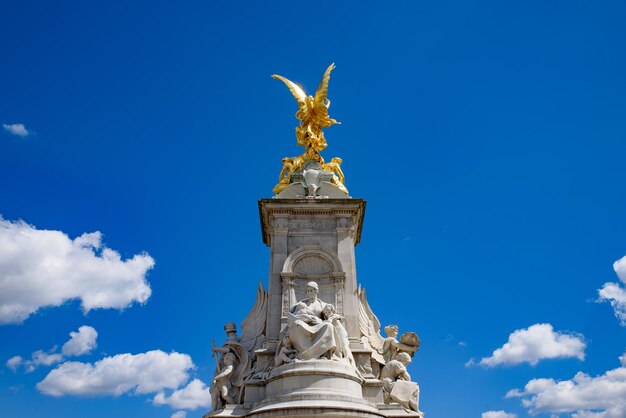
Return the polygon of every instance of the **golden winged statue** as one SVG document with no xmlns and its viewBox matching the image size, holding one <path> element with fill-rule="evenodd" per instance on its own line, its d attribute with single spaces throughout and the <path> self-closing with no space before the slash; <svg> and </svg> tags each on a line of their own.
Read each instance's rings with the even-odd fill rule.
<svg viewBox="0 0 626 418">
<path fill-rule="evenodd" d="M 340 170 L 339 166 L 341 159 L 337 159 L 339 164 L 334 161 L 326 165 L 319 152 L 328 146 L 322 129 L 340 123 L 329 116 L 328 110 L 330 106 L 330 101 L 327 96 L 330 74 L 335 67 L 334 62 L 326 70 L 314 96 L 307 95 L 301 86 L 282 76 L 274 74 L 272 78 L 282 81 L 288 88 L 297 101 L 299 108 L 295 115 L 301 123 L 296 129 L 297 144 L 305 147 L 305 151 L 301 156 L 291 158 L 287 157 L 283 159 L 283 168 L 280 175 L 280 181 L 273 190 L 276 194 L 280 193 L 290 182 L 291 174 L 300 171 L 303 163 L 311 160 L 320 163 L 325 171 L 333 172 L 333 183 L 337 184 L 343 190 L 347 191 L 343 185 L 343 174 Z M 334 172 L 340 173 L 341 180 L 336 176 Z"/>
<path fill-rule="evenodd" d="M 307 147 L 305 153 L 319 157 L 322 164 L 321 156 L 319 156 L 319 152 L 326 148 L 327 144 L 322 129 L 341 123 L 329 117 L 328 110 L 331 101 L 327 98 L 330 73 L 335 67 L 334 62 L 326 70 L 319 85 L 314 97 L 306 95 L 302 87 L 282 76 L 273 74 L 272 77 L 281 81 L 287 86 L 297 101 L 299 108 L 295 116 L 302 123 L 296 129 L 297 144 Z"/>
</svg>

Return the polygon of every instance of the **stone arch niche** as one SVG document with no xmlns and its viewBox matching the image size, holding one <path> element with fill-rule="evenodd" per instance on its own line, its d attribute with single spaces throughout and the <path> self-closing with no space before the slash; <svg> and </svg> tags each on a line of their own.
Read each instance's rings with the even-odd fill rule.
<svg viewBox="0 0 626 418">
<path fill-rule="evenodd" d="M 294 250 L 286 259 L 281 273 L 282 283 L 282 305 L 281 324 L 285 326 L 289 309 L 300 300 L 306 298 L 305 289 L 307 283 L 314 280 L 319 286 L 319 298 L 324 302 L 333 304 L 340 315 L 344 315 L 344 283 L 346 275 L 337 256 L 329 250 L 318 245 L 305 245 Z"/>
</svg>

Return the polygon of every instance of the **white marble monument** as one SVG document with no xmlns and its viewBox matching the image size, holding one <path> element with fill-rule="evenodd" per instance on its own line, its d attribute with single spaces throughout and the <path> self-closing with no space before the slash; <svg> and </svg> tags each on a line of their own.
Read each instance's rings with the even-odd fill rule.
<svg viewBox="0 0 626 418">
<path fill-rule="evenodd" d="M 298 86 L 279 76 L 274 77 L 286 83 L 298 101 L 301 124 L 297 130 L 298 143 L 306 147 L 305 153 L 297 157 L 284 159 L 279 183 L 274 189 L 276 196 L 259 201 L 263 242 L 270 247 L 270 272 L 267 289 L 259 284 L 256 303 L 241 325 L 240 334 L 232 321 L 225 324 L 226 339 L 222 346 L 213 346 L 213 354 L 217 364 L 211 388 L 213 410 L 204 417 L 317 417 L 420 417 L 418 383 L 412 382 L 406 368 L 421 344 L 415 332 L 407 332 L 398 337 L 398 327 L 392 324 L 384 328 L 387 338 L 381 335 L 381 324 L 367 302 L 365 290 L 356 283 L 355 247 L 360 240 L 365 208 L 365 200 L 349 197 L 340 166 L 342 159 L 335 157 L 327 165 L 319 153 L 326 145 L 321 128 L 325 127 L 322 116 L 337 123 L 328 117 L 326 96 L 332 64 L 326 72 L 315 97 L 306 96 Z M 315 118 L 306 119 L 308 114 L 315 114 Z"/>
</svg>

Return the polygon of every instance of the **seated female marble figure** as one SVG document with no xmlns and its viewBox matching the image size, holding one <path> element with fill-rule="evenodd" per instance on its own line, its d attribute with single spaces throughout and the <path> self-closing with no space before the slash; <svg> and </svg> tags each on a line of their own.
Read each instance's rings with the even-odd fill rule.
<svg viewBox="0 0 626 418">
<path fill-rule="evenodd" d="M 335 326 L 331 320 L 323 315 L 323 311 L 327 304 L 318 299 L 319 288 L 316 282 L 309 282 L 306 286 L 306 290 L 307 298 L 299 302 L 291 308 L 288 316 L 289 322 L 289 326 L 288 335 L 294 347 L 298 352 L 297 357 L 301 360 L 306 360 L 315 359 L 323 356 L 330 359 L 337 348 L 337 344 Z"/>
</svg>

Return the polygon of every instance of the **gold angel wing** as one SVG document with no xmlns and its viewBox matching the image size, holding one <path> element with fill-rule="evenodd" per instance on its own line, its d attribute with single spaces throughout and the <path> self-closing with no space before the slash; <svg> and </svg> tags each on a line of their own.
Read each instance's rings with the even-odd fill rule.
<svg viewBox="0 0 626 418">
<path fill-rule="evenodd" d="M 282 76 L 274 74 L 272 78 L 282 81 L 289 89 L 299 104 L 306 102 L 306 94 L 300 86 L 286 78 Z"/>
<path fill-rule="evenodd" d="M 335 67 L 334 62 L 328 66 L 321 80 L 317 90 L 315 94 L 314 101 L 315 107 L 322 105 L 326 108 L 329 108 L 326 104 L 330 74 Z"/>
<path fill-rule="evenodd" d="M 341 123 L 329 117 L 328 110 L 331 101 L 327 99 L 329 79 L 331 71 L 336 67 L 332 63 L 326 70 L 318 87 L 312 106 L 311 118 L 314 124 L 323 128 L 327 128 L 335 124 L 339 124 Z"/>
<path fill-rule="evenodd" d="M 313 98 L 307 98 L 306 94 L 302 88 L 297 84 L 291 81 L 286 78 L 275 74 L 271 77 L 281 81 L 287 86 L 299 105 L 299 109 L 296 113 L 296 118 L 304 122 L 309 120 L 311 115 L 312 110 L 310 104 L 310 100 Z"/>
</svg>

